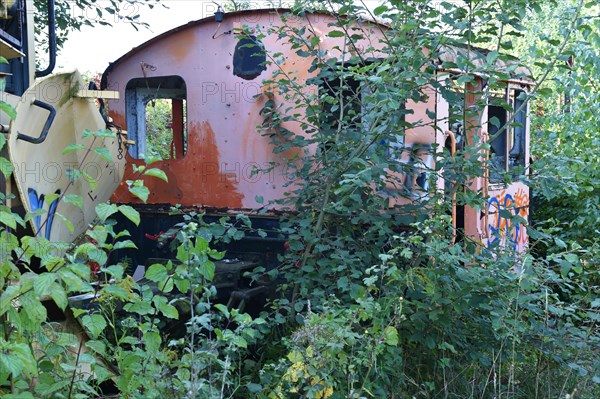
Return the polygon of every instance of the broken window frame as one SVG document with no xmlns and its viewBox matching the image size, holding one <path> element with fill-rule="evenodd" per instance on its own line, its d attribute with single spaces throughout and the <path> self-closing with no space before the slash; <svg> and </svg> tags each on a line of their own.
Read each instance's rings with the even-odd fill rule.
<svg viewBox="0 0 600 399">
<path fill-rule="evenodd" d="M 173 135 L 170 145 L 171 157 L 164 160 L 183 158 L 186 154 L 188 145 L 187 134 L 188 130 L 187 121 L 187 87 L 185 81 L 178 75 L 131 79 L 127 84 L 125 93 L 126 109 L 126 118 L 129 138 L 135 141 L 135 145 L 129 146 L 129 155 L 136 159 L 143 159 L 143 156 L 147 156 L 147 148 L 148 138 L 147 134 L 146 109 L 149 102 L 162 99 L 171 100 L 171 128 Z"/>
<path fill-rule="evenodd" d="M 400 133 L 385 138 L 374 144 L 371 151 L 384 151 L 385 157 L 390 161 L 401 164 L 402 174 L 400 187 L 390 183 L 384 192 L 389 195 L 390 188 L 401 196 L 413 200 L 427 200 L 435 186 L 431 184 L 431 172 L 434 168 L 435 158 L 435 152 L 432 146 L 417 144 L 406 147 L 406 112 L 402 112 L 398 125 Z M 323 79 L 318 87 L 320 104 L 329 108 L 339 104 L 324 104 L 322 91 L 326 90 L 331 97 L 336 97 L 333 93 L 338 92 L 340 85 L 343 91 L 350 93 L 342 97 L 351 99 L 343 105 L 346 109 L 352 109 L 354 113 L 350 122 L 346 128 L 345 133 L 361 134 L 372 127 L 368 111 L 373 105 L 366 101 L 367 97 L 373 94 L 373 88 L 366 82 L 346 77 L 341 78 L 334 73 L 341 70 L 339 62 L 334 69 L 329 71 L 333 73 L 333 79 Z M 337 130 L 335 112 L 328 109 L 324 113 L 328 117 L 322 121 L 331 134 Z M 328 145 L 334 139 L 324 135 L 323 140 L 320 144 L 320 150 L 327 151 Z M 398 173 L 388 169 L 388 176 L 382 176 L 382 180 Z M 406 111 L 407 99 L 399 108 Z"/>
<path fill-rule="evenodd" d="M 346 133 L 362 134 L 370 129 L 372 122 L 369 117 L 369 109 L 372 109 L 373 105 L 367 101 L 367 97 L 373 94 L 373 88 L 366 82 L 347 76 L 340 77 L 341 68 L 348 68 L 357 65 L 353 62 L 348 61 L 343 65 L 337 62 L 328 72 L 333 74 L 333 79 L 322 79 L 321 83 L 318 87 L 319 99 L 321 106 L 327 108 L 324 113 L 328 118 L 321 121 L 321 128 L 325 124 L 330 132 L 335 132 L 337 128 L 336 110 L 332 112 L 331 108 L 340 104 L 328 104 L 324 103 L 323 98 L 324 94 L 329 94 L 330 97 L 337 98 L 334 94 L 338 92 L 340 85 L 343 89 L 344 107 L 345 108 L 344 115 L 349 115 L 346 110 L 352 110 L 352 120 L 344 122 L 348 125 L 345 129 Z M 383 147 L 387 158 L 400 160 L 405 149 L 404 145 L 406 128 L 404 124 L 407 115 L 403 114 L 400 122 L 402 133 L 379 141 L 380 142 L 373 145 L 378 147 L 373 150 L 378 151 Z M 326 149 L 331 138 L 323 136 L 323 141 L 320 145 L 321 149 Z M 379 62 L 375 58 L 365 61 L 369 64 L 373 64 Z M 402 109 L 405 109 L 406 104 L 402 104 Z M 330 93 L 325 93 L 321 94 L 324 90 Z"/>
<path fill-rule="evenodd" d="M 488 125 L 488 138 L 490 146 L 489 165 L 490 172 L 489 177 L 491 183 L 502 183 L 509 176 L 514 179 L 518 179 L 523 172 L 526 165 L 526 145 L 528 110 L 528 106 L 525 102 L 526 91 L 520 88 L 509 85 L 504 91 L 502 99 L 498 96 L 492 98 L 488 103 L 487 117 Z M 497 127 L 492 121 L 493 116 L 497 118 L 499 122 Z M 510 126 L 505 125 L 511 120 Z"/>
</svg>

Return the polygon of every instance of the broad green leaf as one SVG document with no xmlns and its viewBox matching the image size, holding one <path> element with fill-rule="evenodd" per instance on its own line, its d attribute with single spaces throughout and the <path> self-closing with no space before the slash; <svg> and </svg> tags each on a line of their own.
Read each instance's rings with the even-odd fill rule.
<svg viewBox="0 0 600 399">
<path fill-rule="evenodd" d="M 102 289 L 102 292 L 115 298 L 116 299 L 126 300 L 130 299 L 131 293 L 126 290 L 120 286 L 118 285 L 113 284 L 109 284 Z"/>
<path fill-rule="evenodd" d="M 97 147 L 93 149 L 94 152 L 99 155 L 104 159 L 109 162 L 112 162 L 113 160 L 112 155 L 109 150 L 103 147 Z"/>
<path fill-rule="evenodd" d="M 0 370 L 4 371 L 5 370 L 9 372 L 14 378 L 18 378 L 21 373 L 31 376 L 37 374 L 37 365 L 34 357 L 28 345 L 21 343 L 9 342 L 2 350 L 2 356 L 0 356 Z"/>
<path fill-rule="evenodd" d="M 375 16 L 379 16 L 385 12 L 388 11 L 388 7 L 385 5 L 381 5 L 377 7 L 373 10 L 373 12 Z"/>
<path fill-rule="evenodd" d="M 106 354 L 106 346 L 104 342 L 97 340 L 90 340 L 85 343 L 86 347 L 87 347 L 91 349 L 95 352 L 103 356 L 107 355 Z"/>
<path fill-rule="evenodd" d="M 65 291 L 62 286 L 57 283 L 50 285 L 48 294 L 54 301 L 59 308 L 64 311 L 68 303 L 67 295 Z"/>
<path fill-rule="evenodd" d="M 161 337 L 159 333 L 157 332 L 152 331 L 148 331 L 143 335 L 142 339 L 146 346 L 146 350 L 150 352 L 151 353 L 157 353 L 160 348 L 161 341 Z"/>
<path fill-rule="evenodd" d="M 41 260 L 41 264 L 44 268 L 50 272 L 52 272 L 60 269 L 66 262 L 64 258 L 62 257 L 55 256 L 50 253 L 47 253 L 47 254 L 43 256 Z"/>
<path fill-rule="evenodd" d="M 215 304 L 214 307 L 220 311 L 226 318 L 228 318 L 230 317 L 230 313 L 227 307 L 223 304 Z"/>
<path fill-rule="evenodd" d="M 148 269 L 145 274 L 145 278 L 146 278 L 157 283 L 161 283 L 165 281 L 168 277 L 168 273 L 166 267 L 161 264 L 152 264 Z"/>
<path fill-rule="evenodd" d="M 81 209 L 83 209 L 83 200 L 81 196 L 80 195 L 72 194 L 68 194 L 63 197 L 63 202 L 71 204 Z"/>
<path fill-rule="evenodd" d="M 70 144 L 63 150 L 62 154 L 65 155 L 72 152 L 79 150 L 85 150 L 86 148 L 86 146 L 82 144 Z"/>
<path fill-rule="evenodd" d="M 123 277 L 125 270 L 123 266 L 117 265 L 112 265 L 110 266 L 102 269 L 102 271 L 108 274 L 113 278 L 118 281 L 120 281 Z"/>
<path fill-rule="evenodd" d="M 494 50 L 489 52 L 486 57 L 486 62 L 489 64 L 493 64 L 496 60 L 498 58 L 499 54 L 498 52 Z"/>
<path fill-rule="evenodd" d="M 57 275 L 54 273 L 41 273 L 36 279 L 34 283 L 34 289 L 35 293 L 39 296 L 45 296 L 49 295 L 50 289 L 52 285 L 56 283 Z"/>
<path fill-rule="evenodd" d="M 399 341 L 399 339 L 398 332 L 396 328 L 392 326 L 389 326 L 384 329 L 384 338 L 387 345 L 393 346 L 397 346 Z"/>
<path fill-rule="evenodd" d="M 168 178 L 164 171 L 160 169 L 156 168 L 152 168 L 147 170 L 144 172 L 144 175 L 151 176 L 158 178 L 166 182 L 168 182 Z"/>
<path fill-rule="evenodd" d="M 92 190 L 96 190 L 97 186 L 97 181 L 84 171 L 81 172 L 81 173 L 86 180 L 90 186 Z"/>
<path fill-rule="evenodd" d="M 335 38 L 336 37 L 344 37 L 345 35 L 345 33 L 341 31 L 339 31 L 333 30 L 328 33 L 328 36 L 331 37 Z"/>
<path fill-rule="evenodd" d="M 261 392 L 262 393 L 264 389 L 262 385 L 254 383 L 248 383 L 247 382 L 246 387 L 251 394 L 256 395 L 257 398 Z"/>
<path fill-rule="evenodd" d="M 158 307 L 160 312 L 166 317 L 169 318 L 174 319 L 178 319 L 179 315 L 179 314 L 177 310 L 174 306 L 166 304 L 163 304 Z"/>
<path fill-rule="evenodd" d="M 132 164 L 133 173 L 136 174 L 142 174 L 146 169 L 146 165 L 140 165 Z M 131 181 L 127 181 L 127 185 L 131 185 Z M 144 156 L 142 155 L 141 155 L 142 157 Z"/>
<path fill-rule="evenodd" d="M 21 292 L 20 287 L 16 285 L 10 285 L 1 293 L 0 298 L 0 315 L 5 314 L 12 305 L 11 303 L 14 298 L 18 296 Z"/>
<path fill-rule="evenodd" d="M 158 287 L 162 293 L 168 293 L 172 291 L 174 287 L 174 283 L 173 278 L 168 278 L 162 282 L 160 282 L 158 283 Z"/>
<path fill-rule="evenodd" d="M 121 205 L 117 208 L 123 215 L 137 226 L 139 226 L 140 220 L 140 216 L 139 212 L 132 207 L 128 205 Z"/>
<path fill-rule="evenodd" d="M 564 255 L 565 260 L 575 265 L 579 263 L 579 258 L 576 254 L 572 253 L 568 253 Z"/>
<path fill-rule="evenodd" d="M 9 104 L 3 101 L 0 101 L 0 111 L 4 112 L 5 114 L 9 116 L 10 119 L 14 120 L 16 117 L 16 111 L 14 107 L 13 107 Z"/>
<path fill-rule="evenodd" d="M 12 229 L 16 229 L 17 225 L 15 217 L 13 214 L 5 211 L 0 211 L 0 222 Z"/>
<path fill-rule="evenodd" d="M 107 325 L 106 320 L 101 315 L 97 314 L 93 314 L 91 315 L 86 315 L 81 318 L 81 322 L 85 329 L 89 332 L 92 339 L 97 339 L 106 327 Z"/>
<path fill-rule="evenodd" d="M 0 157 L 0 172 L 4 175 L 5 179 L 8 179 L 14 171 L 14 167 L 12 163 L 4 157 Z"/>
<path fill-rule="evenodd" d="M 100 265 L 104 265 L 107 262 L 108 258 L 106 252 L 102 249 L 95 248 L 89 251 L 88 252 L 88 256 L 90 260 L 96 262 Z"/>
<path fill-rule="evenodd" d="M 155 310 L 150 303 L 143 301 L 139 301 L 132 304 L 125 305 L 125 309 L 129 312 L 133 312 L 142 315 L 152 314 L 156 311 Z"/>
<path fill-rule="evenodd" d="M 96 212 L 99 219 L 103 222 L 104 222 L 112 215 L 118 211 L 118 207 L 114 204 L 101 203 L 96 206 Z"/>
<path fill-rule="evenodd" d="M 69 270 L 63 268 L 57 272 L 59 276 L 65 286 L 71 292 L 88 292 L 92 290 L 92 286 L 79 276 Z"/>
<path fill-rule="evenodd" d="M 174 283 L 177 288 L 180 292 L 185 294 L 189 290 L 190 284 L 190 280 L 188 279 L 179 279 L 179 278 L 174 280 Z"/>
<path fill-rule="evenodd" d="M 146 162 L 147 165 L 152 165 L 152 164 L 163 160 L 163 158 L 161 156 L 153 154 L 146 154 L 144 158 Z"/>
<path fill-rule="evenodd" d="M 95 133 L 88 129 L 84 129 L 82 134 L 82 138 L 86 138 L 93 137 Z"/>
<path fill-rule="evenodd" d="M 248 345 L 247 342 L 242 336 L 238 335 L 234 335 L 233 337 L 233 341 L 234 345 L 238 346 L 238 347 L 246 349 Z"/>
<path fill-rule="evenodd" d="M 100 364 L 96 363 L 97 364 L 92 364 L 92 370 L 94 377 L 95 383 L 96 381 L 99 385 L 100 384 L 113 378 L 114 378 L 114 371 L 109 371 L 107 368 Z M 106 354 L 103 355 L 106 356 Z"/>
<path fill-rule="evenodd" d="M 97 246 L 89 242 L 87 242 L 77 246 L 75 250 L 75 256 L 81 255 L 85 255 L 87 257 L 91 251 L 97 250 Z"/>
<path fill-rule="evenodd" d="M 185 249 L 185 245 L 178 245 L 177 250 L 176 259 L 185 264 L 187 264 L 191 257 L 190 251 L 186 248 Z"/>
<path fill-rule="evenodd" d="M 101 129 L 93 133 L 96 137 L 109 138 L 116 138 L 116 132 L 113 131 L 109 129 Z"/>
<path fill-rule="evenodd" d="M 196 237 L 196 240 L 194 248 L 196 254 L 201 254 L 206 252 L 209 248 L 208 241 L 205 239 L 201 237 Z"/>
<path fill-rule="evenodd" d="M 54 193 L 50 194 L 47 194 L 44 199 L 44 203 L 49 206 L 56 200 L 60 198 L 60 194 Z"/>
<path fill-rule="evenodd" d="M 204 276 L 208 281 L 212 281 L 214 277 L 215 273 L 216 266 L 215 265 L 212 261 L 204 261 L 198 268 L 198 270 L 202 276 Z"/>
<path fill-rule="evenodd" d="M 104 244 L 107 240 L 108 236 L 108 232 L 105 226 L 100 225 L 96 225 L 92 230 L 87 230 L 86 234 L 94 243 L 100 245 Z"/>
<path fill-rule="evenodd" d="M 133 249 L 137 249 L 137 246 L 130 240 L 123 240 L 125 241 L 120 241 L 116 242 L 113 246 L 113 250 L 124 249 L 130 248 Z"/>
<path fill-rule="evenodd" d="M 295 363 L 303 362 L 304 360 L 302 353 L 296 350 L 292 350 L 287 356 L 287 358 L 290 362 Z"/>
<path fill-rule="evenodd" d="M 22 310 L 29 319 L 30 320 L 35 323 L 41 323 L 45 321 L 47 317 L 47 311 L 35 294 L 36 293 L 30 292 L 26 293 L 20 297 L 20 301 L 22 306 Z"/>
<path fill-rule="evenodd" d="M 142 200 L 145 204 L 149 196 L 149 191 L 147 187 L 143 186 L 134 186 L 129 188 L 129 192 L 133 195 L 141 200 Z"/>
</svg>

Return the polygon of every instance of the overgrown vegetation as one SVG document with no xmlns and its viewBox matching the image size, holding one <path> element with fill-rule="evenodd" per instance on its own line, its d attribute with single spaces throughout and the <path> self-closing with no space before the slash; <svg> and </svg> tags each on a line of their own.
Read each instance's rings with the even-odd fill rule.
<svg viewBox="0 0 600 399">
<path fill-rule="evenodd" d="M 146 112 L 147 148 L 148 155 L 158 157 L 162 159 L 168 159 L 173 158 L 172 151 L 174 151 L 173 144 L 172 111 L 171 101 L 164 99 L 156 99 L 149 102 L 146 107 Z"/>
<path fill-rule="evenodd" d="M 325 58 L 310 26 L 287 25 L 276 33 L 300 55 L 310 59 L 315 74 L 310 83 L 322 89 L 307 93 L 283 68 L 268 85 L 274 97 L 283 96 L 295 106 L 290 109 L 270 100 L 265 106 L 260 134 L 269 136 L 279 152 L 295 150 L 298 155 L 287 167 L 295 176 L 279 205 L 297 211 L 282 218 L 281 231 L 290 247 L 281 257 L 281 267 L 253 276 L 280 280 L 278 292 L 260 317 L 253 317 L 215 302 L 215 261 L 225 255 L 213 249 L 219 241 L 243 238 L 233 219 L 205 224 L 201 215 L 189 214 L 174 230 L 174 262 L 149 266 L 145 282 L 135 283 L 114 254 L 133 245 L 126 232 L 115 231 L 111 217 L 119 212 L 136 224 L 141 216 L 131 207 L 103 204 L 97 208 L 98 222 L 87 231 L 85 243 L 57 248 L 41 237 L 15 237 L 14 230 L 36 215 L 17 216 L 1 201 L 0 315 L 1 321 L 0 393 L 6 398 L 83 398 L 101 396 L 106 382 L 113 379 L 123 398 L 177 397 L 200 398 L 420 398 L 597 398 L 600 394 L 598 231 L 598 116 L 592 107 L 598 96 L 599 35 L 598 4 L 578 2 L 554 9 L 565 32 L 539 35 L 524 24 L 526 19 L 540 18 L 540 27 L 553 21 L 541 2 L 509 2 L 486 1 L 461 3 L 393 2 L 375 9 L 372 15 L 389 21 L 382 57 L 368 58 L 375 49 L 353 47 L 365 32 L 355 25 L 364 7 L 350 3 L 326 3 L 343 15 L 329 36 L 345 38 L 343 63 Z M 541 107 L 534 122 L 532 171 L 515 177 L 528 180 L 536 196 L 528 251 L 519 254 L 499 248 L 487 248 L 464 237 L 457 242 L 450 218 L 450 196 L 463 206 L 481 207 L 484 194 L 463 189 L 473 176 L 481 176 L 488 166 L 478 154 L 490 144 L 470 141 L 453 156 L 442 151 L 433 169 L 426 170 L 431 186 L 452 174 L 452 192 L 425 191 L 416 206 L 392 207 L 389 198 L 409 194 L 394 184 L 394 175 L 412 173 L 412 166 L 401 160 L 404 133 L 423 122 L 409 122 L 406 101 L 424 102 L 429 84 L 460 110 L 451 122 L 467 126 L 506 79 L 506 72 L 497 69 L 498 61 L 515 62 L 506 55 L 516 48 L 531 55 L 538 83 L 529 101 L 531 111 Z M 51 327 L 43 302 L 51 299 L 64 311 L 71 293 L 87 293 L 95 299 L 90 309 L 74 309 L 91 340 Z M 490 50 L 484 62 L 476 65 L 459 55 L 455 67 L 463 72 L 441 81 L 431 63 L 447 45 L 464 46 L 484 45 Z M 477 109 L 460 108 L 476 76 L 488 77 Z M 89 269 L 97 263 L 103 284 L 95 286 Z M 165 179 L 160 171 L 147 166 L 137 172 Z M 41 259 L 42 274 L 28 271 L 34 259 Z M 132 181 L 133 193 L 144 200 L 148 193 Z M 298 122 L 303 134 L 285 129 L 288 122 Z M 270 62 L 278 66 L 286 60 L 271 53 Z M 576 55 L 574 67 L 563 66 L 570 55 Z M 7 177 L 12 169 L 4 159 L 2 170 Z M 449 89 L 452 78 L 463 92 Z"/>
</svg>

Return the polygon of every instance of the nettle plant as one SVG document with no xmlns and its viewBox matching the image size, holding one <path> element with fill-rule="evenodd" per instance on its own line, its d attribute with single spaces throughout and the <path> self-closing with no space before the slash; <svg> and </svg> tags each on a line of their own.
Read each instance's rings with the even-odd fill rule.
<svg viewBox="0 0 600 399">
<path fill-rule="evenodd" d="M 142 281 L 136 283 L 128 276 L 124 276 L 124 266 L 114 265 L 103 269 L 112 281 L 101 289 L 97 308 L 84 317 L 84 324 L 96 340 L 92 348 L 99 355 L 112 360 L 120 373 L 114 380 L 122 397 L 141 398 L 172 396 L 194 398 L 198 397 L 215 398 L 229 397 L 238 390 L 243 382 L 239 374 L 244 353 L 261 335 L 261 327 L 265 322 L 215 301 L 217 293 L 213 284 L 216 268 L 214 261 L 222 259 L 226 253 L 213 250 L 211 246 L 222 240 L 231 241 L 238 231 L 226 216 L 216 223 L 205 223 L 200 214 L 183 214 L 183 222 L 173 227 L 166 236 L 174 236 L 172 245 L 176 254 L 175 260 L 149 266 Z"/>
<path fill-rule="evenodd" d="M 108 267 L 107 263 L 112 251 L 135 246 L 127 238 L 128 232 L 115 232 L 107 218 L 118 211 L 135 223 L 139 223 L 139 215 L 131 206 L 100 204 L 95 208 L 98 218 L 85 234 L 75 243 L 51 242 L 39 233 L 47 222 L 42 223 L 32 234 L 27 234 L 28 223 L 32 218 L 41 217 L 46 211 L 42 209 L 20 216 L 5 204 L 13 194 L 2 195 L 1 225 L 1 293 L 0 300 L 2 360 L 0 360 L 0 389 L 4 397 L 86 397 L 98 395 L 98 385 L 113 376 L 109 362 L 99 361 L 92 350 L 99 347 L 83 345 L 87 337 L 72 319 L 69 303 L 69 296 L 85 294 L 96 296 L 108 295 L 117 298 L 122 294 L 122 287 L 94 286 L 94 272 L 115 273 L 121 266 Z M 83 199 L 77 195 L 70 194 L 68 190 L 82 178 L 94 189 L 96 182 L 80 169 L 92 151 L 110 161 L 111 153 L 104 148 L 94 145 L 105 137 L 114 137 L 115 133 L 108 130 L 101 130 L 96 132 L 84 131 L 83 138 L 89 141 L 89 147 L 76 144 L 68 146 L 63 152 L 84 151 L 79 167 L 69 170 L 69 183 L 59 194 L 46 196 L 45 202 L 49 204 L 64 201 L 83 210 Z M 92 335 L 103 324 L 100 320 L 75 309 L 73 313 L 89 330 Z M 147 190 L 136 181 L 131 181 L 130 190 L 141 198 L 147 195 Z M 2 158 L 2 171 L 5 179 L 10 179 L 13 168 L 8 159 Z M 73 225 L 67 218 L 57 212 L 56 214 L 72 233 Z M 139 173 L 160 177 L 162 173 L 151 169 L 142 169 Z M 15 114 L 8 105 L 2 104 L 3 111 Z M 6 145 L 4 136 L 0 136 L 0 148 Z"/>
<path fill-rule="evenodd" d="M 21 233 L 31 218 L 43 215 L 43 210 L 20 216 L 5 205 L 7 197 L 3 195 L 0 210 L 1 259 L 0 292 L 0 393 L 7 398 L 78 398 L 103 397 L 106 392 L 119 392 L 121 397 L 142 398 L 171 396 L 178 397 L 225 397 L 240 388 L 239 363 L 243 353 L 260 335 L 262 320 L 213 302 L 216 293 L 212 282 L 215 275 L 214 259 L 221 259 L 225 254 L 209 248 L 218 241 L 239 239 L 241 234 L 226 217 L 215 224 L 203 223 L 201 215 L 184 215 L 184 223 L 174 227 L 176 261 L 151 265 L 142 281 L 136 282 L 126 272 L 128 260 L 119 256 L 119 250 L 136 248 L 127 231 L 116 231 L 112 217 L 119 213 L 138 226 L 140 214 L 132 206 L 101 203 L 96 208 L 97 219 L 75 243 L 50 242 L 36 232 L 31 235 Z M 149 194 L 141 179 L 144 175 L 167 180 L 163 172 L 148 166 L 135 166 L 138 178 L 127 183 L 132 194 L 145 201 Z M 80 197 L 69 193 L 69 187 L 79 179 L 85 179 L 92 187 L 95 183 L 80 167 L 70 171 L 71 181 L 61 195 L 45 201 L 65 201 L 81 208 L 83 203 Z M 97 132 L 85 131 L 83 137 L 91 140 L 90 146 L 70 145 L 63 152 L 93 151 L 110 160 L 110 153 L 103 148 L 94 146 L 95 139 L 114 136 L 114 132 L 102 130 Z M 13 169 L 8 160 L 0 158 L 4 178 L 9 179 Z M 66 217 L 57 214 L 68 227 L 73 228 Z M 12 109 L 2 102 L 2 110 L 9 113 Z M 4 136 L 0 136 L 0 148 L 5 146 Z"/>
</svg>

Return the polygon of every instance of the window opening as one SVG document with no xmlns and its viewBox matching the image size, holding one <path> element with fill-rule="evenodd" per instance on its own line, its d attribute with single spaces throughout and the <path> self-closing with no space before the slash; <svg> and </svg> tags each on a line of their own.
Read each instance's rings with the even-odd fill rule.
<svg viewBox="0 0 600 399">
<path fill-rule="evenodd" d="M 234 75 L 246 80 L 253 80 L 262 74 L 262 72 L 266 70 L 266 53 L 264 45 L 256 36 L 249 35 L 240 39 L 236 45 L 233 57 L 233 73 Z"/>
<path fill-rule="evenodd" d="M 503 174 L 506 170 L 506 150 L 507 142 L 506 138 L 507 134 L 507 129 L 499 133 L 506 125 L 507 112 L 502 106 L 496 105 L 490 105 L 488 108 L 488 115 L 489 121 L 488 134 L 491 139 L 490 146 L 490 179 L 493 181 L 501 180 Z"/>
<path fill-rule="evenodd" d="M 513 96 L 514 112 L 515 114 L 514 123 L 510 130 L 511 135 L 510 139 L 511 147 L 509 151 L 509 170 L 513 170 L 513 177 L 515 177 L 522 172 L 525 165 L 525 147 L 527 114 L 526 93 L 520 90 L 513 90 Z"/>
<path fill-rule="evenodd" d="M 488 129 L 490 140 L 490 180 L 493 182 L 499 182 L 503 180 L 504 175 L 508 172 L 515 178 L 521 173 L 525 165 L 525 148 L 527 109 L 525 92 L 521 90 L 509 90 L 508 103 L 503 99 L 497 98 L 492 99 L 491 103 L 488 107 Z M 511 117 L 513 120 L 509 126 L 506 126 Z"/>
<path fill-rule="evenodd" d="M 456 149 L 461 151 L 464 147 L 465 101 L 465 89 L 464 84 L 458 83 L 459 75 L 454 74 L 450 74 L 445 81 L 445 84 L 440 87 L 441 93 L 449 105 L 448 128 L 454 135 L 456 142 Z"/>
<path fill-rule="evenodd" d="M 407 194 L 410 198 L 425 199 L 429 197 L 431 172 L 434 166 L 434 153 L 433 148 L 429 145 L 416 145 L 408 149 L 409 153 L 409 162 L 410 168 L 406 175 L 405 184 L 405 189 Z"/>
<path fill-rule="evenodd" d="M 148 156 L 155 156 L 164 159 L 180 159 L 187 153 L 188 142 L 187 137 L 187 118 L 186 85 L 182 78 L 177 76 L 169 76 L 167 77 L 137 78 L 129 81 L 126 88 L 126 112 L 128 135 L 135 141 L 135 145 L 129 147 L 129 152 L 132 157 L 138 159 Z"/>
<path fill-rule="evenodd" d="M 352 75 L 350 68 L 355 65 L 349 64 L 346 69 L 339 64 L 322 70 L 316 82 L 319 86 L 320 114 L 317 118 L 321 138 L 320 151 L 329 151 L 332 147 L 341 148 L 346 144 L 352 146 L 365 140 L 372 140 L 374 131 L 381 132 L 381 139 L 377 140 L 368 150 L 369 157 L 377 162 L 383 162 L 395 181 L 401 173 L 401 182 L 398 186 L 400 195 L 417 200 L 428 199 L 431 189 L 432 171 L 434 167 L 434 149 L 429 145 L 417 144 L 407 147 L 405 142 L 406 114 L 413 111 L 406 109 L 406 100 L 399 101 L 397 112 L 391 112 L 382 117 L 382 121 L 377 121 L 379 115 L 375 105 L 379 98 L 389 101 L 388 87 L 372 84 L 368 81 Z M 389 93 L 398 97 L 398 93 Z"/>
<path fill-rule="evenodd" d="M 339 131 L 341 135 L 336 140 L 357 143 L 364 139 L 369 139 L 366 134 L 375 129 L 386 129 L 390 132 L 384 136 L 369 150 L 392 159 L 400 159 L 404 148 L 404 137 L 406 108 L 404 102 L 399 106 L 397 113 L 391 113 L 385 117 L 385 125 L 380 124 L 373 126 L 377 118 L 376 101 L 379 96 L 386 97 L 386 88 L 374 85 L 365 80 L 354 77 L 351 70 L 357 64 L 349 63 L 344 66 L 338 64 L 322 70 L 318 78 L 321 113 L 319 117 L 320 133 L 322 137 L 321 148 L 326 150 L 330 148 Z M 369 61 L 367 65 L 373 64 L 377 61 Z"/>
</svg>

